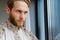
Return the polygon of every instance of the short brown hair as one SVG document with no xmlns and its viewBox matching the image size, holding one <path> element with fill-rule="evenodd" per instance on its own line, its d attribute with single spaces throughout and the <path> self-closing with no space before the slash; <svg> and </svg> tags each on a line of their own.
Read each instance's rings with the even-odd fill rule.
<svg viewBox="0 0 60 40">
<path fill-rule="evenodd" d="M 23 2 L 27 3 L 28 7 L 30 6 L 31 1 L 29 0 L 7 0 L 7 5 L 10 9 L 10 11 L 13 7 L 15 1 L 25 1 Z"/>
</svg>

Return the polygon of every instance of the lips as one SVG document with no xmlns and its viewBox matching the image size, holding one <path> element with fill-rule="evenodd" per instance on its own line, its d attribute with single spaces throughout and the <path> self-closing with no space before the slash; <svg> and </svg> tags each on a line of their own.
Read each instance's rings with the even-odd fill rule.
<svg viewBox="0 0 60 40">
<path fill-rule="evenodd" d="M 18 22 L 23 22 L 23 20 L 18 20 Z"/>
</svg>

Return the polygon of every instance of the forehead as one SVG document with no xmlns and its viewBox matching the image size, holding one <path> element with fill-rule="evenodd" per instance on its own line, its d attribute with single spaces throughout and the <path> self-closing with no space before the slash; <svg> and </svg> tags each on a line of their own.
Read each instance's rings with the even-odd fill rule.
<svg viewBox="0 0 60 40">
<path fill-rule="evenodd" d="M 23 10 L 29 11 L 27 10 L 29 9 L 27 4 L 23 1 L 15 1 L 14 4 L 13 8 Z"/>
</svg>

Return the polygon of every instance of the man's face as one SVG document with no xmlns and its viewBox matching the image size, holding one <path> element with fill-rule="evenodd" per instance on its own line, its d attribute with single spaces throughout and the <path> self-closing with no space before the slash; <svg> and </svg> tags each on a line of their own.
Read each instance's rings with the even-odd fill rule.
<svg viewBox="0 0 60 40">
<path fill-rule="evenodd" d="M 10 20 L 12 23 L 13 24 L 16 26 L 21 27 L 22 27 L 26 18 L 28 11 L 28 6 L 25 2 L 21 1 L 16 1 L 15 0 L 14 5 L 11 11 L 9 8 L 10 11 L 8 12 Z"/>
</svg>

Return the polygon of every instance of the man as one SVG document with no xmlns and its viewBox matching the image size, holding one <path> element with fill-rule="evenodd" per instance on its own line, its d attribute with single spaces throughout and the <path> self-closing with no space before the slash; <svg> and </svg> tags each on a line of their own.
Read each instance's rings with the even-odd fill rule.
<svg viewBox="0 0 60 40">
<path fill-rule="evenodd" d="M 0 26 L 0 40 L 38 40 L 33 34 L 26 29 L 24 27 L 24 23 L 29 9 L 30 4 L 30 0 L 8 0 L 7 3 L 6 11 L 8 15 L 8 20 L 2 24 Z"/>
</svg>

